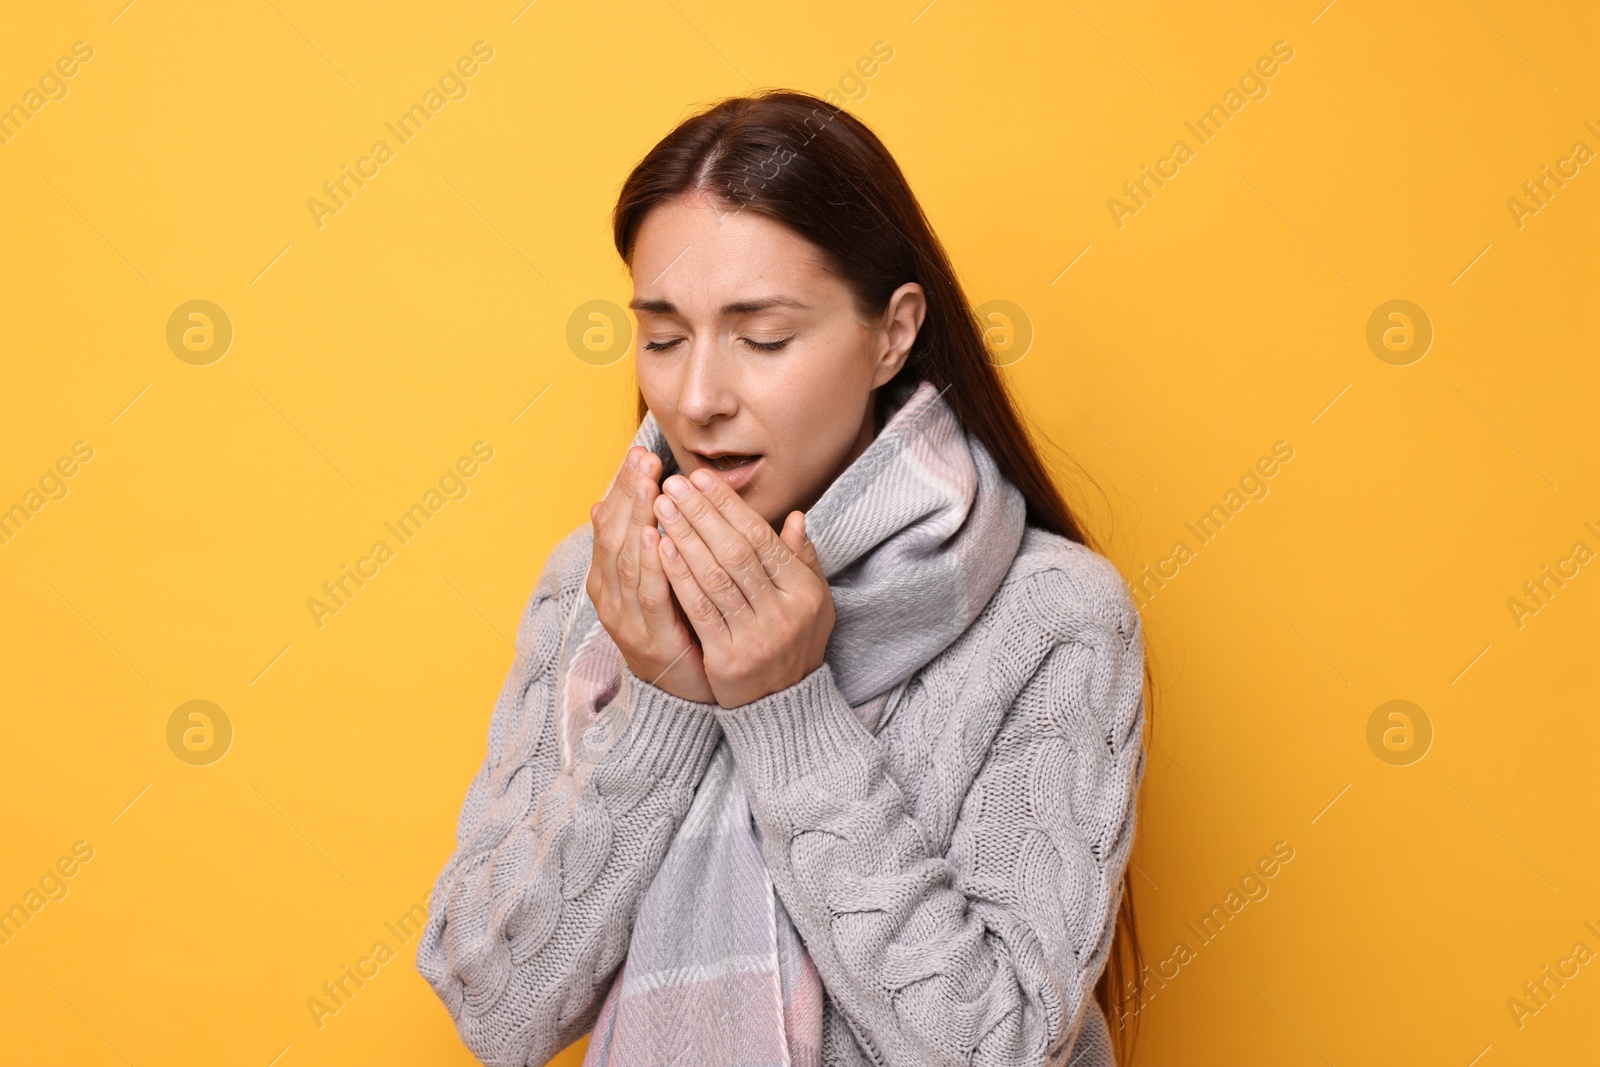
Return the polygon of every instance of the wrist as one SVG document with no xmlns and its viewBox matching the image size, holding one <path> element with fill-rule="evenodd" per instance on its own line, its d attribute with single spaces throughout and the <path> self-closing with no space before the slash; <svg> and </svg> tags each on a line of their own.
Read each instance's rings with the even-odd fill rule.
<svg viewBox="0 0 1600 1067">
<path fill-rule="evenodd" d="M 631 674 L 642 683 L 682 700 L 692 703 L 715 706 L 716 697 L 692 653 L 692 649 L 669 664 L 646 664 L 625 660 Z"/>
<path fill-rule="evenodd" d="M 770 669 L 759 676 L 733 678 L 729 677 L 713 678 L 709 682 L 716 695 L 716 702 L 723 708 L 745 707 L 792 688 L 813 675 L 825 664 L 825 645 L 819 645 L 815 651 L 803 659 L 792 659 L 781 666 L 782 670 Z"/>
<path fill-rule="evenodd" d="M 695 671 L 685 669 L 686 665 L 693 668 L 693 648 L 672 659 L 660 660 L 640 657 L 632 650 L 619 646 L 619 651 L 628 671 L 634 678 L 644 681 L 669 694 L 698 703 L 714 703 L 708 684 L 696 685 Z"/>
</svg>

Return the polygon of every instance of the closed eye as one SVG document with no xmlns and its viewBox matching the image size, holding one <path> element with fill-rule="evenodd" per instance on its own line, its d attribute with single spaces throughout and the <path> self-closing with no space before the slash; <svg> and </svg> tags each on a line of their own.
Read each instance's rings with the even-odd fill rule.
<svg viewBox="0 0 1600 1067">
<path fill-rule="evenodd" d="M 740 338 L 747 344 L 758 351 L 777 351 L 783 349 L 793 337 L 769 342 L 756 341 L 748 338 Z M 648 351 L 665 351 L 669 350 L 678 344 L 683 338 L 676 338 L 670 341 L 662 342 L 647 341 L 642 348 Z"/>
</svg>

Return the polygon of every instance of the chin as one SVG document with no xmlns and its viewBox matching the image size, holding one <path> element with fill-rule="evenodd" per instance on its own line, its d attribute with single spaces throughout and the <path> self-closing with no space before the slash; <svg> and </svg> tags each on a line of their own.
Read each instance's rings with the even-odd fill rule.
<svg viewBox="0 0 1600 1067">
<path fill-rule="evenodd" d="M 765 494 L 755 491 L 747 491 L 739 493 L 742 500 L 747 504 L 769 524 L 775 527 L 781 527 L 782 520 L 787 514 L 787 509 L 779 511 L 776 507 L 764 499 Z"/>
</svg>

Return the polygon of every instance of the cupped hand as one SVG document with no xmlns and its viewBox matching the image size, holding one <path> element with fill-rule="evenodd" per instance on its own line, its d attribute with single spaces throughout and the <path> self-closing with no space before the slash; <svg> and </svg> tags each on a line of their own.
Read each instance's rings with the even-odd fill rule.
<svg viewBox="0 0 1600 1067">
<path fill-rule="evenodd" d="M 661 565 L 687 619 L 699 638 L 705 673 L 718 705 L 737 708 L 795 684 L 821 665 L 835 619 L 833 598 L 815 549 L 805 532 L 803 512 L 790 512 L 780 535 L 723 481 L 701 468 L 687 478 L 673 474 L 653 503 L 666 535 L 659 547 Z"/>
<path fill-rule="evenodd" d="M 660 457 L 638 445 L 631 447 L 605 498 L 590 509 L 594 529 L 592 557 L 585 587 L 599 618 L 634 675 L 682 699 L 704 703 L 716 701 L 694 633 L 675 602 L 661 562 L 652 504 L 659 493 Z"/>
</svg>

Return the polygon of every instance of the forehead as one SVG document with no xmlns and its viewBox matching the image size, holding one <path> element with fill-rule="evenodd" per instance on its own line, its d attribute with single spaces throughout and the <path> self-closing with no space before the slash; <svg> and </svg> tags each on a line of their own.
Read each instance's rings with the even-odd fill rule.
<svg viewBox="0 0 1600 1067">
<path fill-rule="evenodd" d="M 633 249 L 632 276 L 637 300 L 664 300 L 684 310 L 716 307 L 757 294 L 779 291 L 802 297 L 841 283 L 823 268 L 819 251 L 805 238 L 770 218 L 748 211 L 740 211 L 704 197 L 669 201 L 651 210 L 642 223 Z"/>
</svg>

